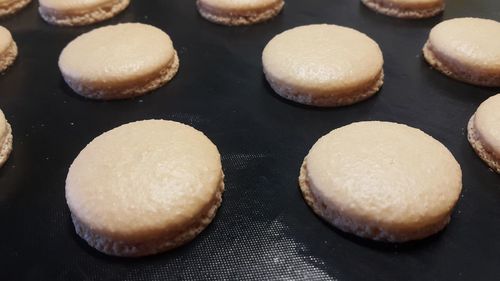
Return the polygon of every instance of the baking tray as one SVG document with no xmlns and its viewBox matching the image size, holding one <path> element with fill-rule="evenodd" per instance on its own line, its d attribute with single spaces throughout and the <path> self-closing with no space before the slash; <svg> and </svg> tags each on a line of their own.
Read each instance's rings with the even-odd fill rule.
<svg viewBox="0 0 500 281">
<path fill-rule="evenodd" d="M 45 24 L 38 15 L 36 2 L 15 16 L 0 20 L 0 24 L 10 29 L 19 46 L 19 58 L 7 72 L 0 76 L 0 106 L 13 126 L 14 151 L 5 167 L 0 170 L 0 280 L 245 280 L 297 279 L 312 280 L 500 280 L 500 177 L 487 168 L 470 148 L 466 138 L 466 123 L 480 103 L 500 90 L 475 87 L 449 79 L 430 68 L 422 59 L 421 50 L 431 27 L 444 19 L 467 16 L 500 19 L 500 2 L 495 0 L 450 0 L 443 16 L 417 21 L 400 20 L 376 14 L 354 0 L 288 0 L 284 12 L 268 23 L 245 27 L 224 27 L 207 22 L 197 14 L 194 1 L 135 0 L 124 13 L 107 22 L 83 28 L 61 28 Z M 64 196 L 64 183 L 69 165 L 83 147 L 99 134 L 125 123 L 148 118 L 170 119 L 186 123 L 204 132 L 219 147 L 226 176 L 226 189 L 222 206 L 212 224 L 197 238 L 187 245 L 173 251 L 147 258 L 129 259 L 108 257 L 92 249 L 75 234 Z M 297 184 L 299 168 L 305 155 L 319 137 L 340 126 L 363 120 L 384 120 L 404 123 L 422 129 L 442 142 L 451 150 L 463 168 L 463 194 L 449 226 L 441 233 L 425 240 L 406 244 L 386 244 L 367 241 L 338 231 L 315 216 L 302 199 Z M 273 36 L 291 27 L 314 23 L 331 23 L 352 27 L 366 33 L 380 44 L 385 58 L 385 84 L 378 95 L 357 105 L 334 109 L 321 109 L 294 104 L 278 97 L 266 83 L 261 66 L 261 50 Z M 146 96 L 125 101 L 101 102 L 80 98 L 65 85 L 58 70 L 57 61 L 60 51 L 73 38 L 96 27 L 121 22 L 144 22 L 163 28 L 172 38 L 180 58 L 180 72 L 168 85 Z"/>
</svg>

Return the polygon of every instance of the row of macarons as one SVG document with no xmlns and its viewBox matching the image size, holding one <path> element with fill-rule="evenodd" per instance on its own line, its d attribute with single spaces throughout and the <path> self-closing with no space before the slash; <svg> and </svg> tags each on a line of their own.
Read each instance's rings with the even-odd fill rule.
<svg viewBox="0 0 500 281">
<path fill-rule="evenodd" d="M 203 133 L 187 125 L 172 121 L 160 120 L 144 120 L 123 125 L 98 136 L 81 151 L 69 168 L 65 188 L 66 198 L 77 234 L 91 246 L 108 255 L 134 257 L 156 254 L 181 246 L 192 240 L 212 222 L 221 203 L 224 190 L 224 174 L 218 148 Z M 398 123 L 371 121 L 354 123 L 334 130 L 319 139 L 306 156 L 300 168 L 298 183 L 305 201 L 318 216 L 341 230 L 361 237 L 378 241 L 403 242 L 426 238 L 444 229 L 449 222 L 462 190 L 462 171 L 458 162 L 444 145 L 420 130 Z M 483 102 L 468 123 L 468 139 L 478 154 L 491 168 L 500 173 L 500 132 L 498 124 L 500 117 L 500 93 Z M 12 130 L 0 109 L 0 167 L 4 164 L 12 149 Z"/>
<path fill-rule="evenodd" d="M 57 25 L 66 26 L 78 26 L 91 24 L 111 18 L 126 9 L 130 5 L 130 0 L 88 0 L 84 1 L 66 0 L 39 0 L 39 13 L 46 22 Z M 285 0 L 197 0 L 196 2 L 199 13 L 208 20 L 219 24 L 230 25 L 248 25 L 266 21 L 278 15 L 282 10 L 285 4 Z M 442 12 L 446 6 L 444 0 L 361 0 L 366 6 L 380 13 L 401 18 L 425 18 L 434 16 Z M 16 13 L 28 5 L 32 0 L 0 0 L 0 17 Z"/>
<path fill-rule="evenodd" d="M 289 29 L 273 37 L 265 47 L 262 54 L 262 62 L 265 75 L 272 88 L 282 97 L 308 105 L 328 107 L 349 105 L 366 99 L 378 92 L 384 82 L 383 54 L 378 44 L 364 33 L 351 28 L 328 24 L 313 24 Z M 128 23 L 106 26 L 94 29 L 77 37 L 64 48 L 59 57 L 59 67 L 66 82 L 75 92 L 85 97 L 105 100 L 129 98 L 147 93 L 165 84 L 175 76 L 179 67 L 179 58 L 170 37 L 163 31 L 153 26 L 139 23 Z M 441 72 L 453 78 L 476 85 L 494 87 L 500 87 L 500 23 L 494 20 L 475 18 L 457 18 L 441 22 L 432 29 L 423 49 L 424 56 L 428 63 Z M 17 55 L 16 43 L 7 29 L 0 27 L 0 71 L 5 70 L 15 59 Z"/>
<path fill-rule="evenodd" d="M 71 165 L 66 178 L 65 193 L 76 233 L 92 247 L 103 253 L 114 256 L 137 257 L 161 253 L 183 245 L 191 241 L 211 223 L 222 203 L 225 176 L 232 177 L 231 170 L 225 175 L 218 147 L 204 134 L 189 125 L 167 120 L 143 120 L 122 125 L 95 138 L 80 152 Z M 448 224 L 462 191 L 462 171 L 460 165 L 449 150 L 441 143 L 421 130 L 401 124 L 389 122 L 370 121 L 353 123 L 334 130 L 319 139 L 308 152 L 298 172 L 298 182 L 303 198 L 317 216 L 341 230 L 367 239 L 397 243 L 423 239 L 443 230 Z M 492 168 L 500 173 L 499 143 L 500 94 L 485 101 L 470 120 L 468 134 L 471 145 Z M 13 144 L 10 128 L 0 110 L 0 162 Z M 487 141 L 497 140 L 493 145 Z"/>
</svg>

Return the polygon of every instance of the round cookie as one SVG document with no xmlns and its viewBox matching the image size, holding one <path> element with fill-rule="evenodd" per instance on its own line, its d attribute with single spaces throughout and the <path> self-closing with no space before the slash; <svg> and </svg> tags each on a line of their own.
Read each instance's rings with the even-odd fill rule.
<svg viewBox="0 0 500 281">
<path fill-rule="evenodd" d="M 460 166 L 445 146 L 422 131 L 400 124 L 385 122 L 359 122 L 334 130 L 319 140 L 310 151 L 303 163 L 299 179 L 300 187 L 306 201 L 316 214 L 341 230 L 366 238 L 380 241 L 403 242 L 425 238 L 443 229 L 449 222 L 452 211 L 458 200 L 462 189 L 462 176 Z"/>
<path fill-rule="evenodd" d="M 480 158 L 492 169 L 498 173 L 500 173 L 500 94 L 494 95 L 496 96 L 491 97 L 481 104 L 475 114 L 471 118 L 468 124 L 468 139 L 471 145 Z"/>
<path fill-rule="evenodd" d="M 375 11 L 379 13 L 394 17 L 412 19 L 426 18 L 434 16 L 444 11 L 445 5 L 445 0 L 361 0 L 363 4 Z"/>
<path fill-rule="evenodd" d="M 0 0 L 0 17 L 1 17 L 13 14 L 17 12 L 28 5 L 31 1 L 32 0 Z"/>
<path fill-rule="evenodd" d="M 101 135 L 95 139 L 82 150 L 71 166 L 66 181 L 66 198 L 77 234 L 91 246 L 100 251 L 110 255 L 134 257 L 154 254 L 169 250 L 182 245 L 193 239 L 212 221 L 221 202 L 224 185 L 220 155 L 215 145 L 202 133 L 189 126 L 177 122 L 161 120 L 146 120 L 123 125 Z"/>
<path fill-rule="evenodd" d="M 197 0 L 197 7 L 200 14 L 206 19 L 214 23 L 233 26 L 240 25 L 249 25 L 266 21 L 274 17 L 279 14 L 285 4 L 284 0 L 204 0 Z"/>
<path fill-rule="evenodd" d="M 39 12 L 42 18 L 47 22 L 51 24 L 63 26 L 79 26 L 86 25 L 106 20 L 113 17 L 127 8 L 131 0 L 50 0 L 39 0 Z"/>
<path fill-rule="evenodd" d="M 458 18 L 445 21 L 437 25 L 431 30 L 429 38 L 423 49 L 424 56 L 428 63 L 441 72 L 450 77 L 465 82 L 481 86 L 500 87 L 500 23 L 496 21 L 476 18 Z"/>
<path fill-rule="evenodd" d="M 12 150 L 12 143 L 13 139 L 11 127 L 10 125 L 5 118 L 5 117 L 2 111 L 0 109 L 0 168 L 4 165 L 8 158 Z"/>
<path fill-rule="evenodd" d="M 303 104 L 324 107 L 328 107 L 349 105 L 366 99 L 377 93 L 383 83 L 383 58 L 382 53 L 377 43 L 364 34 L 353 29 L 334 25 L 321 24 L 296 27 L 286 31 L 276 36 L 267 44 L 262 54 L 263 69 L 267 80 L 276 93 L 285 98 Z"/>
<path fill-rule="evenodd" d="M 15 60 L 18 54 L 18 49 L 16 44 L 12 37 L 11 33 L 4 27 L 0 26 L 0 72 L 2 72 L 8 68 Z"/>
<path fill-rule="evenodd" d="M 77 93 L 87 98 L 107 100 L 131 98 L 142 95 L 160 87 L 172 79 L 178 71 L 179 65 L 179 60 L 170 37 L 160 29 L 149 25 L 137 23 L 127 23 L 123 24 L 113 25 L 95 29 L 78 37 L 67 45 L 62 52 L 59 59 L 59 66 L 65 81 Z"/>
</svg>

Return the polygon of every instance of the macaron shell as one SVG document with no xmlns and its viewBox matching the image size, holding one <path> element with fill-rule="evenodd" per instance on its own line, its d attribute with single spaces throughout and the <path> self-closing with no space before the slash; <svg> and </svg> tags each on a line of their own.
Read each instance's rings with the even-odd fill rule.
<svg viewBox="0 0 500 281">
<path fill-rule="evenodd" d="M 312 193 L 328 205 L 340 210 L 345 215 L 359 221 L 370 221 L 382 228 L 415 229 L 434 224 L 448 218 L 461 192 L 461 170 L 459 165 L 451 154 L 442 144 L 419 130 L 398 124 L 383 122 L 359 122 L 333 131 L 321 139 L 314 145 L 306 159 L 308 180 Z"/>
<path fill-rule="evenodd" d="M 372 2 L 378 2 L 383 3 L 387 5 L 391 5 L 395 7 L 402 8 L 419 8 L 423 9 L 442 6 L 444 2 L 443 0 L 375 0 Z"/>
<path fill-rule="evenodd" d="M 429 41 L 433 51 L 464 66 L 470 68 L 471 71 L 482 71 L 491 72 L 495 75 L 500 75 L 500 23 L 492 20 L 475 18 L 459 18 L 445 21 L 439 24 L 432 29 L 430 34 Z"/>
<path fill-rule="evenodd" d="M 13 140 L 12 132 L 10 124 L 7 121 L 2 111 L 0 109 L 0 167 L 2 167 L 7 160 L 12 150 L 12 146 Z"/>
<path fill-rule="evenodd" d="M 6 138 L 8 133 L 7 126 L 7 122 L 4 115 L 2 111 L 0 109 L 0 145 L 4 143 L 5 139 Z"/>
<path fill-rule="evenodd" d="M 60 11 L 79 11 L 86 10 L 98 7 L 107 4 L 112 3 L 117 1 L 115 0 L 39 0 L 40 5 L 46 8 L 55 10 Z"/>
<path fill-rule="evenodd" d="M 491 97 L 481 104 L 475 114 L 474 122 L 474 126 L 475 130 L 479 137 L 481 141 L 494 155 L 498 156 L 499 161 L 500 159 L 500 94 Z"/>
<path fill-rule="evenodd" d="M 257 11 L 273 7 L 278 4 L 284 1 L 281 0 L 199 0 L 199 4 L 205 8 L 212 9 L 217 9 L 221 11 L 246 11 L 248 12 Z"/>
<path fill-rule="evenodd" d="M 9 66 L 13 64 L 18 54 L 18 50 L 17 45 L 13 39 L 11 34 L 8 30 L 1 26 L 0 27 L 0 72 L 5 71 Z"/>
<path fill-rule="evenodd" d="M 103 134 L 95 139 L 80 153 L 71 166 L 66 181 L 66 198 L 73 215 L 95 233 L 114 240 L 134 242 L 174 235 L 181 232 L 207 209 L 211 208 L 215 197 L 220 191 L 221 182 L 223 178 L 220 156 L 214 144 L 200 132 L 188 126 L 171 121 L 150 120 L 126 124 Z"/>
<path fill-rule="evenodd" d="M 214 23 L 231 26 L 251 25 L 267 21 L 273 18 L 279 14 L 283 8 L 285 3 L 283 0 L 259 0 L 255 1 L 243 0 L 230 1 L 226 0 L 197 0 L 196 3 L 198 11 L 202 17 Z"/>
<path fill-rule="evenodd" d="M 420 0 L 422 1 L 414 0 L 361 0 L 364 5 L 377 12 L 385 15 L 399 18 L 408 19 L 419 19 L 432 17 L 437 15 L 442 12 L 445 8 L 445 4 L 444 0 Z"/>
<path fill-rule="evenodd" d="M 349 91 L 376 79 L 382 71 L 383 59 L 382 53 L 377 43 L 364 34 L 353 29 L 339 26 L 322 24 L 324 25 L 312 25 L 297 27 L 279 34 L 270 41 L 264 49 L 262 59 L 265 72 L 271 75 L 274 79 L 298 90 L 306 92 L 311 91 L 318 94 L 328 94 L 334 91 Z"/>
<path fill-rule="evenodd" d="M 475 126 L 475 114 L 470 119 L 467 127 L 468 133 L 467 137 L 469 142 L 476 153 L 491 169 L 500 174 L 500 157 L 493 153 L 491 149 L 485 145 L 486 144 L 479 134 Z"/>
<path fill-rule="evenodd" d="M 7 29 L 2 26 L 0 26 L 0 56 L 10 47 L 13 41 L 12 35 L 11 34 Z"/>
<path fill-rule="evenodd" d="M 86 83 L 101 85 L 112 87 L 118 87 L 123 83 L 132 83 L 137 80 L 156 75 L 161 70 L 173 62 L 175 58 L 175 51 L 170 37 L 163 31 L 153 26 L 136 23 L 128 23 L 99 28 L 80 36 L 74 40 L 63 50 L 59 59 L 59 65 L 63 74 L 71 79 Z"/>
<path fill-rule="evenodd" d="M 8 15 L 13 14 L 27 6 L 31 1 L 32 0 L 0 0 L 0 17 Z"/>
<path fill-rule="evenodd" d="M 80 26 L 87 25 L 102 21 L 111 18 L 125 10 L 129 5 L 131 0 L 111 0 L 105 1 L 101 0 L 85 1 L 46 0 L 42 0 L 38 9 L 41 17 L 48 23 L 61 26 Z"/>
</svg>

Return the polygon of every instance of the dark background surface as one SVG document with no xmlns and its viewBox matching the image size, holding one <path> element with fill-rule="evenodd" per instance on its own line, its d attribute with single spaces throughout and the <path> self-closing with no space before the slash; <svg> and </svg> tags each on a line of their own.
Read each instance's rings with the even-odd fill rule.
<svg viewBox="0 0 500 281">
<path fill-rule="evenodd" d="M 223 27 L 205 21 L 197 13 L 194 1 L 135 0 L 125 12 L 110 21 L 83 28 L 61 28 L 45 24 L 37 14 L 37 3 L 33 3 L 25 10 L 0 22 L 11 31 L 19 47 L 19 59 L 0 79 L 0 107 L 13 127 L 14 152 L 0 173 L 0 280 L 173 280 L 188 279 L 211 280 L 232 279 L 384 280 L 500 280 L 500 177 L 488 169 L 474 153 L 466 139 L 466 123 L 480 103 L 500 90 L 475 87 L 452 80 L 429 68 L 422 59 L 421 50 L 431 27 L 444 19 L 466 16 L 500 19 L 500 2 L 495 0 L 449 1 L 445 15 L 426 20 L 406 21 L 378 15 L 353 0 L 288 0 L 284 12 L 271 22 L 247 27 Z M 147 258 L 135 259 L 112 258 L 101 254 L 86 245 L 74 232 L 64 194 L 64 183 L 68 167 L 82 148 L 96 136 L 121 124 L 149 118 L 171 119 L 189 124 L 202 131 L 217 145 L 222 155 L 226 178 L 226 189 L 222 206 L 212 224 L 194 241 L 174 251 Z M 340 126 L 363 120 L 383 120 L 399 122 L 422 129 L 444 143 L 453 153 L 463 168 L 463 194 L 450 225 L 440 234 L 419 242 L 397 245 L 370 242 L 339 232 L 316 217 L 305 204 L 297 186 L 299 168 L 305 155 L 319 137 Z M 295 26 L 315 23 L 332 23 L 352 27 L 366 33 L 380 44 L 385 58 L 385 84 L 379 94 L 365 102 L 349 107 L 333 109 L 318 109 L 290 103 L 276 96 L 263 78 L 260 59 L 263 47 L 274 35 Z M 60 51 L 73 38 L 96 27 L 119 22 L 144 22 L 162 28 L 171 36 L 180 58 L 180 72 L 168 85 L 143 97 L 125 101 L 101 102 L 80 98 L 65 85 L 58 71 L 57 62 Z"/>
</svg>

